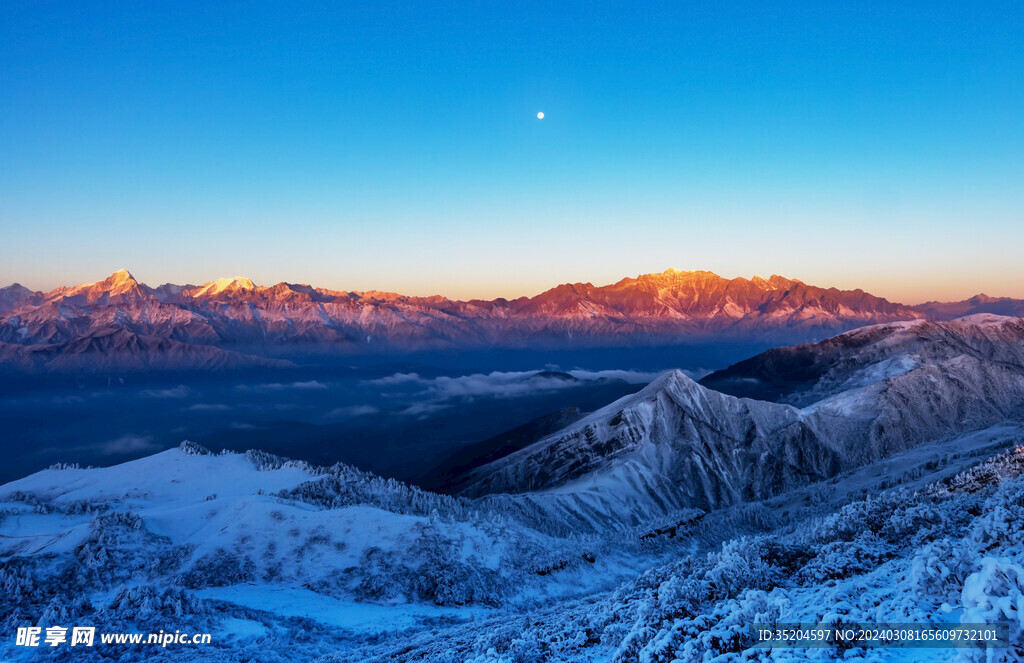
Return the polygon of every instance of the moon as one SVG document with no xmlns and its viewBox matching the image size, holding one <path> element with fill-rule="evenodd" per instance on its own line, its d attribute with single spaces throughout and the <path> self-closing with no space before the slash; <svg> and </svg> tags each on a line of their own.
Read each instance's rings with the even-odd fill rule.
<svg viewBox="0 0 1024 663">
<path fill-rule="evenodd" d="M 537 114 L 537 118 L 539 119 L 543 119 L 544 117 L 544 113 L 542 112 L 538 112 Z"/>
</svg>

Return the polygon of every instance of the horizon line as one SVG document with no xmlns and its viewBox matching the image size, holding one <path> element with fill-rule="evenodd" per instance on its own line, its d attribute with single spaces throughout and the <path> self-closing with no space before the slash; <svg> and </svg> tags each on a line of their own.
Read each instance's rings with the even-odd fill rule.
<svg viewBox="0 0 1024 663">
<path fill-rule="evenodd" d="M 673 267 L 660 271 L 643 272 L 633 276 L 624 276 L 613 282 L 597 285 L 590 281 L 566 281 L 557 283 L 531 295 L 459 298 L 437 293 L 421 295 L 414 295 L 392 290 L 383 290 L 374 288 L 361 290 L 328 287 L 293 281 L 282 280 L 272 284 L 261 284 L 248 277 L 240 275 L 219 278 L 199 283 L 175 283 L 170 281 L 154 286 L 135 277 L 130 269 L 122 267 L 100 280 L 58 285 L 48 290 L 30 288 L 19 281 L 15 281 L 0 289 L 18 286 L 28 289 L 33 294 L 48 294 L 62 288 L 73 288 L 99 284 L 125 271 L 139 285 L 154 289 L 166 286 L 197 288 L 223 281 L 247 280 L 257 288 L 267 288 L 279 285 L 312 287 L 317 290 L 341 293 L 358 294 L 376 293 L 421 299 L 440 298 L 455 302 L 461 302 L 530 299 L 564 286 L 588 286 L 596 288 L 608 288 L 629 279 L 636 280 L 643 277 L 667 274 L 687 274 L 704 273 L 729 281 L 742 280 L 754 283 L 758 279 L 768 282 L 776 277 L 811 287 L 844 292 L 854 292 L 859 291 L 895 304 L 908 306 L 965 301 L 978 297 L 997 299 L 1018 299 L 1010 296 L 993 296 L 980 292 L 960 300 L 940 299 L 933 298 L 914 303 L 909 303 L 887 298 L 860 287 L 850 288 L 820 285 L 774 272 L 768 278 L 756 273 L 750 276 L 739 276 L 729 277 L 707 269 L 680 269 Z"/>
</svg>

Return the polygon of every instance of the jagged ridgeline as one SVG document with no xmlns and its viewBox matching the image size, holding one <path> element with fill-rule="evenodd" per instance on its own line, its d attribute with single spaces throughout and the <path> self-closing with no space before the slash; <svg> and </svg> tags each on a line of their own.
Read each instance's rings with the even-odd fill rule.
<svg viewBox="0 0 1024 663">
<path fill-rule="evenodd" d="M 285 368 L 314 356 L 504 349 L 659 347 L 690 343 L 739 343 L 763 347 L 819 339 L 867 324 L 940 315 L 951 308 L 919 310 L 861 292 L 817 287 L 780 276 L 726 279 L 705 271 L 671 271 L 628 278 L 604 287 L 583 283 L 561 285 L 535 296 L 508 299 L 458 301 L 440 297 L 413 297 L 377 291 L 345 292 L 288 283 L 260 287 L 244 277 L 220 279 L 201 286 L 167 284 L 154 288 L 139 282 L 125 269 L 102 281 L 36 293 L 16 284 L 0 290 L 0 370 L 22 373 L 58 373 L 111 370 L 132 371 L 261 368 Z"/>
</svg>

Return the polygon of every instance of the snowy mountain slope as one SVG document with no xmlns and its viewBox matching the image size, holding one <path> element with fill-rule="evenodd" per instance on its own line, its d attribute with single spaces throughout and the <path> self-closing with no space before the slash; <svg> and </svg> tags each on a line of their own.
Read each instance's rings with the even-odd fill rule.
<svg viewBox="0 0 1024 663">
<path fill-rule="evenodd" d="M 704 379 L 711 384 L 761 379 L 762 374 L 796 387 L 787 399 L 803 407 L 735 397 L 699 385 L 675 370 L 645 388 L 524 449 L 471 471 L 462 480 L 466 496 L 508 492 L 602 490 L 616 494 L 633 494 L 640 503 L 654 496 L 679 507 L 715 508 L 772 495 L 959 432 L 985 427 L 1024 412 L 1024 320 L 975 316 L 950 323 L 915 322 L 864 328 L 815 345 L 778 349 Z M 746 364 L 762 368 L 761 374 L 745 368 Z"/>
<path fill-rule="evenodd" d="M 344 466 L 321 468 L 256 452 L 214 455 L 192 444 L 112 468 L 55 468 L 0 487 L 0 614 L 9 633 L 26 624 L 93 624 L 106 631 L 213 631 L 213 647 L 162 651 L 98 648 L 74 660 L 95 660 L 114 654 L 128 660 L 426 660 L 435 661 L 490 660 L 636 660 L 637 647 L 683 647 L 677 635 L 651 636 L 673 626 L 662 611 L 644 609 L 646 587 L 662 585 L 660 603 L 673 614 L 716 621 L 764 603 L 761 592 L 793 597 L 793 610 L 777 612 L 780 619 L 814 611 L 823 573 L 841 573 L 855 587 L 882 585 L 915 564 L 925 543 L 981 528 L 1016 498 L 1009 493 L 989 505 L 994 489 L 991 477 L 1016 475 L 1024 463 L 1011 454 L 987 468 L 963 475 L 963 468 L 1024 438 L 1022 425 L 1005 424 L 893 458 L 900 471 L 872 465 L 767 501 L 703 513 L 691 510 L 633 527 L 627 521 L 637 506 L 630 495 L 617 496 L 620 520 L 596 521 L 614 515 L 581 492 L 571 495 L 546 492 L 471 500 L 435 495 Z M 964 477 L 929 491 L 927 501 L 882 489 L 902 483 L 915 489 L 960 471 Z M 749 645 L 740 633 L 702 643 L 695 654 Z M 932 590 L 927 573 L 921 581 L 933 610 L 954 589 Z M 3 641 L 0 655 L 15 660 L 37 654 Z M 923 517 L 929 533 L 911 540 L 905 533 Z M 883 543 L 861 542 L 861 530 L 886 537 Z M 859 502 L 866 494 L 882 502 L 876 510 Z M 975 562 L 963 549 L 966 577 Z M 832 596 L 827 604 L 856 613 Z M 751 542 L 740 535 L 769 536 Z M 890 568 L 877 565 L 898 558 Z"/>
<path fill-rule="evenodd" d="M 148 535 L 167 540 L 184 553 L 178 572 L 196 574 L 224 549 L 246 556 L 245 576 L 306 583 L 341 582 L 325 575 L 356 566 L 371 545 L 378 555 L 404 553 L 404 563 L 411 563 L 418 537 L 458 541 L 459 554 L 448 562 L 472 556 L 483 570 L 514 569 L 517 565 L 503 561 L 506 549 L 519 548 L 517 555 L 541 542 L 547 552 L 558 549 L 557 542 L 544 532 L 588 532 L 584 521 L 598 513 L 595 509 L 572 514 L 570 505 L 556 499 L 491 498 L 480 503 L 425 492 L 390 479 L 384 479 L 341 465 L 325 469 L 259 452 L 213 454 L 188 442 L 178 448 L 109 468 L 58 468 L 44 471 L 0 487 L 0 499 L 10 509 L 5 525 L 22 531 L 27 515 L 58 515 L 49 531 L 4 542 L 5 553 L 14 555 L 73 551 L 94 529 L 96 515 L 110 511 L 142 517 Z M 630 525 L 616 522 L 608 512 L 608 522 L 591 521 L 591 531 L 614 532 Z M 470 524 L 483 510 L 492 518 L 480 528 Z M 356 532 L 351 541 L 344 536 L 332 543 L 329 538 Z M 343 583 L 334 588 L 339 593 L 351 588 Z"/>
<path fill-rule="evenodd" d="M 164 285 L 154 289 L 139 282 L 126 270 L 121 270 L 100 282 L 58 289 L 26 298 L 12 296 L 11 311 L 0 310 L 0 342 L 60 353 L 63 345 L 114 327 L 139 335 L 263 356 L 410 351 L 453 348 L 615 347 L 633 345 L 652 346 L 729 339 L 792 342 L 825 336 L 870 323 L 918 318 L 923 314 L 862 292 L 819 288 L 782 277 L 727 280 L 709 272 L 668 272 L 644 275 L 599 288 L 589 284 L 564 284 L 531 298 L 459 301 L 438 297 L 413 297 L 381 292 L 341 292 L 285 283 L 264 288 L 241 276 L 197 286 Z M 62 364 L 43 363 L 36 370 L 63 370 Z"/>
<path fill-rule="evenodd" d="M 128 611 L 136 600 L 156 607 L 147 614 L 159 628 L 220 624 L 225 618 L 263 622 L 260 632 L 289 629 L 315 618 L 316 629 L 333 629 L 334 638 L 421 627 L 435 622 L 458 623 L 499 605 L 570 596 L 607 587 L 642 568 L 632 526 L 641 513 L 623 512 L 621 521 L 598 504 L 548 498 L 496 497 L 477 502 L 432 494 L 344 466 L 320 468 L 258 452 L 213 454 L 188 442 L 181 447 L 111 468 L 53 468 L 0 487 L 0 581 L 10 590 L 0 601 L 4 628 L 56 619 L 98 621 L 121 630 L 144 627 Z M 335 614 L 309 614 L 313 605 Z"/>
<path fill-rule="evenodd" d="M 466 473 L 478 466 L 509 454 L 552 434 L 581 419 L 584 415 L 578 408 L 572 407 L 548 414 L 486 440 L 461 447 L 441 460 L 428 475 L 425 481 L 420 481 L 418 485 L 437 492 L 456 493 L 462 487 L 460 483 Z"/>
<path fill-rule="evenodd" d="M 457 501 L 421 493 L 407 487 L 340 466 L 332 471 L 259 453 L 213 455 L 199 447 L 187 445 L 111 468 L 47 470 L 4 486 L 0 498 L 13 509 L 5 525 L 18 529 L 34 504 L 45 503 L 51 513 L 63 514 L 49 531 L 6 542 L 6 555 L 74 552 L 95 533 L 97 521 L 112 512 L 143 519 L 144 526 L 131 525 L 139 538 L 165 542 L 185 583 L 196 588 L 219 585 L 224 579 L 216 577 L 223 566 L 235 581 L 258 578 L 301 585 L 329 584 L 334 592 L 359 594 L 358 578 L 341 577 L 343 571 L 358 567 L 363 556 L 405 554 L 405 563 L 415 562 L 412 553 L 423 536 L 458 542 L 458 558 L 473 559 L 483 571 L 498 569 L 504 547 L 516 537 L 492 538 L 460 522 L 443 523 L 430 518 L 431 508 L 441 507 L 461 514 Z M 324 510 L 311 503 L 321 483 L 333 480 L 345 486 L 344 497 Z"/>
<path fill-rule="evenodd" d="M 927 363 L 936 364 L 962 356 L 1019 367 L 1024 365 L 1024 319 L 987 315 L 966 316 L 949 322 L 917 321 L 871 325 L 816 343 L 773 349 L 704 377 L 700 384 L 728 393 L 803 406 L 837 393 L 899 375 Z"/>
<path fill-rule="evenodd" d="M 644 501 L 652 494 L 681 506 L 714 507 L 739 502 L 752 496 L 747 486 L 770 481 L 769 475 L 781 470 L 775 463 L 758 464 L 755 460 L 773 451 L 772 457 L 806 475 L 829 476 L 839 469 L 835 453 L 815 437 L 794 407 L 738 399 L 705 389 L 678 371 L 671 371 L 636 394 L 625 397 L 565 429 L 514 454 L 477 469 L 466 477 L 464 494 L 475 495 L 497 492 L 525 492 L 542 488 L 568 492 L 592 487 L 613 494 L 629 493 Z M 779 446 L 765 446 L 770 439 Z"/>
<path fill-rule="evenodd" d="M 713 512 L 674 543 L 663 542 L 660 563 L 609 593 L 543 607 L 522 619 L 494 618 L 441 632 L 405 634 L 354 652 L 339 652 L 323 659 L 335 663 L 364 660 L 499 663 L 526 661 L 576 662 L 739 661 L 840 661 L 875 662 L 943 661 L 1007 663 L 1024 659 L 1024 549 L 1021 545 L 1024 493 L 1024 447 L 1016 446 L 951 474 L 918 476 L 912 491 L 900 486 L 901 474 L 864 481 L 858 497 L 821 497 L 797 511 L 783 510 L 773 501 Z M 944 648 L 757 648 L 751 625 L 820 624 L 835 628 L 858 624 L 934 624 L 940 626 L 1006 623 L 1010 646 L 987 650 Z M 1022 441 L 1020 427 L 1009 436 Z M 912 462 L 903 467 L 920 471 Z"/>
</svg>

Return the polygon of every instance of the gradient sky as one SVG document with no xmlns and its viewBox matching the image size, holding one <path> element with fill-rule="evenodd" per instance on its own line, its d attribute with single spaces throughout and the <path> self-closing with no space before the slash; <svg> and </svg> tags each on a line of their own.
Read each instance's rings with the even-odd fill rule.
<svg viewBox="0 0 1024 663">
<path fill-rule="evenodd" d="M 624 276 L 666 269 L 708 269 L 729 277 L 777 273 L 820 285 L 864 289 L 905 303 L 986 294 L 1024 297 L 1024 5 L 1019 2 L 660 3 L 442 2 L 67 3 L 11 0 L 0 4 L 0 283 L 18 281 L 37 289 L 100 279 L 123 266 L 147 283 L 200 282 L 241 273 L 259 283 L 306 282 L 330 288 L 489 297 L 533 294 L 563 281 L 613 282 Z"/>
</svg>

